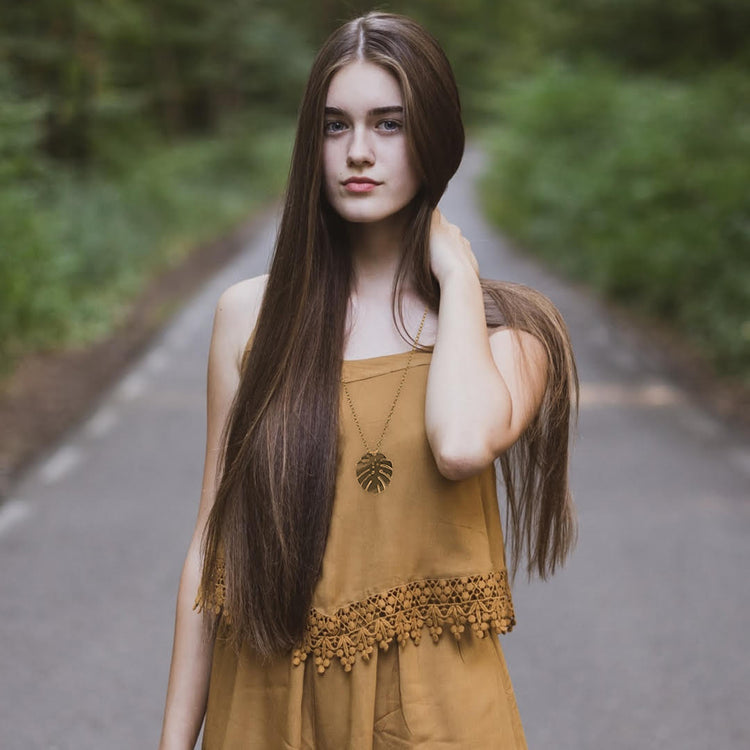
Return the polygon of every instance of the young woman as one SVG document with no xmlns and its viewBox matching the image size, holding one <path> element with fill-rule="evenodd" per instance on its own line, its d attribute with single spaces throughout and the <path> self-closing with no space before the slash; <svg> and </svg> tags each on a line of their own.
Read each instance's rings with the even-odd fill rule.
<svg viewBox="0 0 750 750">
<path fill-rule="evenodd" d="M 511 578 L 524 554 L 528 571 L 544 577 L 563 561 L 573 542 L 575 526 L 567 481 L 569 421 L 577 403 L 577 375 L 565 324 L 549 299 L 525 286 L 482 279 L 468 240 L 435 208 L 463 155 L 464 135 L 454 75 L 440 46 L 423 28 L 404 16 L 374 12 L 341 26 L 324 44 L 313 65 L 300 112 L 284 209 L 269 274 L 238 283 L 222 293 L 216 310 L 208 367 L 208 427 L 205 469 L 198 518 L 181 577 L 161 748 L 193 748 L 205 712 L 204 747 L 339 750 L 434 747 L 510 750 L 527 746 L 497 634 L 509 631 L 515 623 L 498 508 L 495 461 L 503 473 Z"/>
</svg>

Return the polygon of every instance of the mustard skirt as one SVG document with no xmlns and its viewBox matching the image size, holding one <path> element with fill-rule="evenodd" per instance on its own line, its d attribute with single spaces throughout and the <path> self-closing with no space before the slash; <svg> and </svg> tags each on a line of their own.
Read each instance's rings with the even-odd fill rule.
<svg viewBox="0 0 750 750">
<path fill-rule="evenodd" d="M 220 630 L 215 641 L 204 730 L 203 750 L 396 750 L 419 748 L 434 750 L 526 750 L 526 743 L 511 681 L 498 637 L 491 635 L 479 639 L 466 632 L 458 642 L 447 632 L 434 643 L 429 637 L 416 644 L 410 641 L 401 646 L 394 641 L 387 650 L 377 649 L 367 662 L 359 659 L 348 673 L 335 662 L 320 675 L 311 657 L 295 667 L 290 656 L 281 656 L 263 663 L 252 650 L 244 647 L 238 656 L 227 643 Z"/>
</svg>

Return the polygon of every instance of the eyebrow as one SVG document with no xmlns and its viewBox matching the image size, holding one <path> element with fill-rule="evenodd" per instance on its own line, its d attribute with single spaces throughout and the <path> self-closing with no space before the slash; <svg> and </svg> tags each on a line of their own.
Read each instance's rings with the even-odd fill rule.
<svg viewBox="0 0 750 750">
<path fill-rule="evenodd" d="M 403 106 L 390 106 L 378 107 L 368 111 L 368 116 L 375 116 L 394 113 L 403 113 L 404 111 Z M 325 106 L 325 114 L 345 116 L 347 114 L 345 111 L 337 107 L 333 107 Z"/>
</svg>

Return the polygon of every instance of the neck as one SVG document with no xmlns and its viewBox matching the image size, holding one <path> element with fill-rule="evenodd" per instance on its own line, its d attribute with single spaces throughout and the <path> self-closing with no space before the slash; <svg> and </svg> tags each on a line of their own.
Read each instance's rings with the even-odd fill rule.
<svg viewBox="0 0 750 750">
<path fill-rule="evenodd" d="M 353 292 L 361 298 L 370 297 L 389 298 L 395 276 L 403 251 L 403 241 L 405 225 L 405 217 L 393 216 L 381 222 L 365 223 L 349 223 L 347 227 L 353 270 Z"/>
</svg>

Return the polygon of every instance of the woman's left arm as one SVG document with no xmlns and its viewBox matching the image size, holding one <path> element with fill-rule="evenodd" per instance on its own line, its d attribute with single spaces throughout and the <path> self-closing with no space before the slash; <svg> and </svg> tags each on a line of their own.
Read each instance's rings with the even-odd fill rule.
<svg viewBox="0 0 750 750">
<path fill-rule="evenodd" d="M 478 473 L 512 445 L 521 435 L 539 409 L 546 385 L 547 359 L 544 347 L 540 341 L 527 332 L 502 329 L 488 335 L 477 262 L 466 239 L 462 236 L 458 227 L 447 222 L 437 208 L 432 221 L 430 241 L 431 267 L 440 284 L 441 292 L 437 335 L 428 375 L 425 410 L 426 433 L 439 470 L 447 478 L 454 480 L 464 479 Z"/>
</svg>

